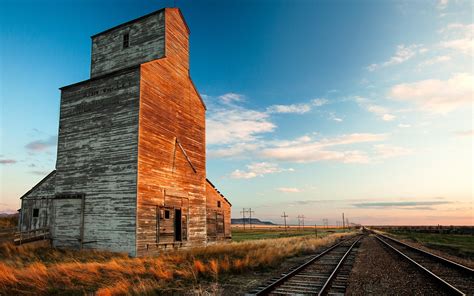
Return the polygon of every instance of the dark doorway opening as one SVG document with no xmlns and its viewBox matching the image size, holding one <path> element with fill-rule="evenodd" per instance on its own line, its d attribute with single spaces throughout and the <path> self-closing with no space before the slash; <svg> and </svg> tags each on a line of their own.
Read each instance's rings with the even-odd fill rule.
<svg viewBox="0 0 474 296">
<path fill-rule="evenodd" d="M 175 215 L 174 219 L 175 229 L 175 241 L 182 241 L 182 219 L 181 221 L 182 216 L 181 209 L 175 209 Z"/>
</svg>

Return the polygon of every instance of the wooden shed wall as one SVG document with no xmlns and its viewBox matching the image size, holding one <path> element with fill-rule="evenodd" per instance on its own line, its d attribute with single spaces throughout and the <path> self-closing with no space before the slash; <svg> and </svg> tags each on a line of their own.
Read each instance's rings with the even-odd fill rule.
<svg viewBox="0 0 474 296">
<path fill-rule="evenodd" d="M 188 216 L 188 239 L 182 242 L 184 246 L 204 245 L 206 241 L 205 172 L 205 108 L 189 77 L 188 49 L 188 31 L 178 9 L 165 9 L 166 51 L 166 58 L 146 63 L 141 65 L 138 167 L 137 250 L 139 256 L 158 252 L 162 246 L 157 238 L 157 207 L 169 205 L 183 208 Z"/>
<path fill-rule="evenodd" d="M 91 71 L 91 77 L 96 77 L 114 71 L 160 58 L 164 57 L 164 10 L 162 10 L 139 19 L 128 24 L 121 25 L 94 36 L 92 38 Z M 129 33 L 129 48 L 123 48 L 123 34 Z"/>
<path fill-rule="evenodd" d="M 231 206 L 216 190 L 212 185 L 206 182 L 206 198 L 207 216 L 208 220 L 207 225 L 207 237 L 208 241 L 212 241 L 221 240 L 227 238 L 231 238 Z M 222 234 L 218 232 L 219 227 L 213 224 L 218 222 L 215 217 L 221 214 L 223 215 L 224 228 L 224 232 Z M 220 202 L 220 207 L 218 207 L 218 202 Z"/>
<path fill-rule="evenodd" d="M 24 195 L 21 202 L 21 215 L 19 221 L 20 227 L 20 231 L 26 231 L 49 227 L 52 214 L 51 212 L 52 204 L 52 199 L 55 194 L 55 181 L 56 173 L 53 172 L 40 182 L 40 184 Z M 33 217 L 34 209 L 38 209 L 38 217 Z"/>
<path fill-rule="evenodd" d="M 56 194 L 64 197 L 56 203 L 56 214 L 53 230 L 53 246 L 80 246 L 77 228 L 83 224 L 83 247 L 125 252 L 135 255 L 136 205 L 136 196 L 139 90 L 139 66 L 110 75 L 73 85 L 62 89 L 57 161 Z M 85 194 L 84 205 L 79 206 L 77 199 L 67 198 L 67 194 Z"/>
</svg>

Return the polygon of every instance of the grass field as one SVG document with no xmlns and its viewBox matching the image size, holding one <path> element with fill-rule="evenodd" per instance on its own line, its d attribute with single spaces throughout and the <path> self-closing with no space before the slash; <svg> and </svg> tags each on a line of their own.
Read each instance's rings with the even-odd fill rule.
<svg viewBox="0 0 474 296">
<path fill-rule="evenodd" d="M 314 227 L 309 227 L 309 226 L 299 230 L 297 227 L 289 227 L 286 232 L 284 228 L 276 226 L 274 227 L 257 227 L 250 229 L 243 230 L 243 227 L 232 227 L 232 240 L 236 242 L 251 240 L 266 239 L 270 239 L 286 237 L 301 237 L 301 236 L 324 237 L 330 234 L 335 233 L 342 233 L 345 231 L 340 228 L 318 228 L 316 233 Z"/>
<path fill-rule="evenodd" d="M 474 260 L 474 236 L 472 235 L 449 234 L 429 233 L 420 233 L 416 232 L 404 231 L 390 230 L 388 232 L 399 238 L 409 240 L 420 243 L 428 247 L 442 251 L 465 259 Z"/>
<path fill-rule="evenodd" d="M 11 243 L 0 244 L 0 295 L 82 295 L 86 294 L 101 295 L 161 295 L 165 294 L 220 295 L 226 282 L 231 278 L 272 270 L 286 260 L 293 257 L 314 253 L 318 248 L 332 244 L 338 239 L 346 235 L 342 233 L 324 233 L 325 237 L 316 238 L 310 229 L 298 234 L 300 236 L 263 239 L 272 236 L 279 236 L 283 230 L 260 230 L 234 232 L 241 241 L 214 245 L 186 250 L 166 252 L 156 257 L 130 258 L 125 254 L 86 250 L 80 251 L 42 247 L 16 246 Z M 293 229 L 290 234 L 297 234 Z"/>
</svg>

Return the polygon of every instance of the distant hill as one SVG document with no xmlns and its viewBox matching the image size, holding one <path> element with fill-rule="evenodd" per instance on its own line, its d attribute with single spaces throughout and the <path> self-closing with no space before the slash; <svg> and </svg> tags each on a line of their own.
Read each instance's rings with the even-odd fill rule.
<svg viewBox="0 0 474 296">
<path fill-rule="evenodd" d="M 270 221 L 262 221 L 256 218 L 252 218 L 251 220 L 251 224 L 254 225 L 277 225 Z M 231 224 L 244 224 L 244 219 L 242 218 L 232 218 L 231 220 Z M 250 224 L 250 219 L 246 218 L 245 220 L 245 224 Z"/>
</svg>

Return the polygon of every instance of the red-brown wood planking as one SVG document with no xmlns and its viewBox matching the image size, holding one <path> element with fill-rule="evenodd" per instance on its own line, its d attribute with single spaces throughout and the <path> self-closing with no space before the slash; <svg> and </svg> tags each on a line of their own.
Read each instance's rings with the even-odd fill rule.
<svg viewBox="0 0 474 296">
<path fill-rule="evenodd" d="M 205 128 L 205 107 L 189 76 L 189 39 L 187 27 L 178 9 L 168 7 L 165 11 L 165 58 L 142 64 L 140 76 L 140 93 L 138 154 L 137 239 L 137 255 L 142 256 L 159 250 L 161 245 L 157 240 L 157 226 L 156 205 L 166 205 L 181 199 L 183 213 L 186 213 L 189 220 L 188 227 L 188 241 L 183 240 L 182 245 L 194 246 L 206 244 L 206 205 Z"/>
</svg>

